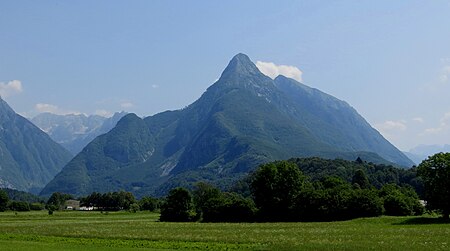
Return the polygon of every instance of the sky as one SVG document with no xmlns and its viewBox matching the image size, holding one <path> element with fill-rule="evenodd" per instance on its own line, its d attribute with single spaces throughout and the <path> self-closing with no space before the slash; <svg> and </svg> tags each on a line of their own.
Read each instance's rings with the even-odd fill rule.
<svg viewBox="0 0 450 251">
<path fill-rule="evenodd" d="M 15 111 L 27 117 L 32 117 L 41 112 L 51 112 L 59 114 L 78 113 L 108 115 L 123 110 L 145 116 L 185 107 L 199 98 L 206 88 L 215 82 L 232 57 L 238 53 L 245 53 L 268 75 L 284 74 L 348 102 L 374 127 L 401 150 L 407 150 L 421 144 L 450 144 L 450 0 L 420 1 L 385 0 L 297 1 L 63 1 L 18 1 L 0 1 L 0 94 Z"/>
</svg>

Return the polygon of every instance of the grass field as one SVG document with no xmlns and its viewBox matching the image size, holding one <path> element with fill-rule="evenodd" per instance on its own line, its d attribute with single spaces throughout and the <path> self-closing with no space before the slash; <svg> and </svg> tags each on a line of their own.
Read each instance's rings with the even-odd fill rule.
<svg viewBox="0 0 450 251">
<path fill-rule="evenodd" d="M 450 224 L 443 224 L 433 218 L 395 217 L 385 217 L 338 222 L 318 223 L 246 223 L 240 224 L 218 223 L 167 223 L 157 222 L 159 215 L 150 213 L 134 213 L 117 212 L 108 214 L 97 212 L 56 212 L 51 216 L 44 211 L 20 213 L 8 212 L 0 213 L 0 250 L 128 250 L 137 248 L 151 250 L 287 250 L 450 250 Z"/>
</svg>

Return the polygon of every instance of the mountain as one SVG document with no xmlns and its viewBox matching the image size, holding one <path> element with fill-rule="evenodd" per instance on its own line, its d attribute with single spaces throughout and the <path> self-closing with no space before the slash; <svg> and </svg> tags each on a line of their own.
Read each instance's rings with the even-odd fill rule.
<svg viewBox="0 0 450 251">
<path fill-rule="evenodd" d="M 450 147 L 449 143 L 444 145 L 420 145 L 413 148 L 408 151 L 410 152 L 405 152 L 406 155 L 417 164 L 419 164 L 428 157 L 440 152 L 450 152 Z"/>
<path fill-rule="evenodd" d="M 25 118 L 15 113 L 5 101 L 0 98 L 0 187 L 10 188 L 27 191 L 38 192 L 56 175 L 71 158 L 71 154 Z"/>
<path fill-rule="evenodd" d="M 78 154 L 88 143 L 98 136 L 107 132 L 113 128 L 121 118 L 127 114 L 126 112 L 121 112 L 119 113 L 115 113 L 112 117 L 108 118 L 96 115 L 87 116 L 83 114 L 77 114 L 59 115 L 51 113 L 41 113 L 30 120 L 45 132 L 55 141 L 60 144 L 74 155 Z"/>
<path fill-rule="evenodd" d="M 405 155 L 415 163 L 415 165 L 419 165 L 422 161 L 426 159 L 427 156 L 423 155 L 416 154 L 409 152 L 403 152 Z"/>
<path fill-rule="evenodd" d="M 444 144 L 446 145 L 420 145 L 414 148 L 410 149 L 410 153 L 416 154 L 418 155 L 427 157 L 435 154 L 441 152 L 450 152 L 450 145 L 448 144 Z"/>
<path fill-rule="evenodd" d="M 414 165 L 407 157 L 386 140 L 374 129 L 348 104 L 322 92 L 281 76 L 273 80 L 262 74 L 246 55 L 238 54 L 230 62 L 219 79 L 195 102 L 182 110 L 164 112 L 142 119 L 133 114 L 123 117 L 109 133 L 99 136 L 85 148 L 43 189 L 42 194 L 47 195 L 55 191 L 81 195 L 95 191 L 102 192 L 121 189 L 132 191 L 139 196 L 145 194 L 162 194 L 173 186 L 187 185 L 200 180 L 208 180 L 220 185 L 225 185 L 242 177 L 262 163 L 270 161 L 295 157 L 319 156 L 329 158 L 343 158 L 353 160 L 360 157 L 368 161 L 388 164 L 393 163 L 407 167 Z"/>
</svg>

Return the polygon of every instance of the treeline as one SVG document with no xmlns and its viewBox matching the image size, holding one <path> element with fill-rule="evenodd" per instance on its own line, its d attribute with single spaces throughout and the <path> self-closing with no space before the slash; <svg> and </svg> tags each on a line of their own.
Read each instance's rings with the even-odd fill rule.
<svg viewBox="0 0 450 251">
<path fill-rule="evenodd" d="M 295 221 L 321 221 L 344 220 L 361 217 L 373 217 L 383 215 L 421 215 L 425 210 L 413 188 L 408 185 L 387 184 L 377 188 L 371 184 L 364 170 L 358 169 L 353 175 L 350 182 L 336 176 L 328 176 L 318 180 L 314 180 L 302 172 L 294 162 L 282 161 L 263 165 L 254 172 L 247 180 L 249 184 L 250 196 L 246 198 L 239 194 L 230 192 L 222 192 L 216 187 L 203 183 L 197 184 L 192 192 L 184 188 L 172 189 L 161 207 L 161 221 L 191 221 L 214 222 L 246 222 Z"/>
<path fill-rule="evenodd" d="M 0 212 L 8 210 L 22 212 L 22 211 L 39 210 L 43 210 L 45 206 L 45 200 L 38 196 L 25 192 L 7 188 L 0 188 Z"/>
<path fill-rule="evenodd" d="M 90 208 L 93 210 L 104 211 L 111 211 L 128 210 L 134 212 L 141 210 L 154 211 L 158 211 L 161 203 L 161 199 L 156 198 L 148 196 L 144 197 L 139 200 L 136 199 L 134 195 L 130 192 L 120 191 L 115 192 L 101 193 L 95 192 L 85 197 L 78 198 L 80 202 L 80 206 Z M 57 210 L 64 209 L 67 200 L 74 200 L 73 196 L 66 194 L 55 192 L 51 196 L 48 200 L 46 206 L 48 209 Z"/>
<path fill-rule="evenodd" d="M 401 168 L 390 165 L 380 164 L 365 161 L 359 158 L 354 161 L 350 161 L 341 159 L 325 159 L 317 157 L 309 157 L 307 158 L 294 158 L 287 160 L 297 165 L 300 170 L 313 181 L 321 180 L 329 176 L 337 176 L 350 183 L 355 172 L 361 168 L 367 176 L 369 181 L 374 187 L 379 189 L 386 184 L 396 184 L 400 186 L 407 184 L 413 187 L 421 199 L 424 197 L 424 185 L 421 178 L 417 176 L 417 168 Z M 203 171 L 187 171 L 179 174 L 162 185 L 154 194 L 165 195 L 172 189 L 178 187 L 183 187 L 193 191 L 195 187 L 196 182 L 214 180 L 213 184 L 222 190 L 241 194 L 247 197 L 251 195 L 248 179 L 245 175 L 240 176 L 240 173 L 236 173 L 233 179 L 225 170 L 221 175 L 214 171 L 201 170 Z"/>
<path fill-rule="evenodd" d="M 161 221 L 239 222 L 298 221 L 320 221 L 343 220 L 359 217 L 370 217 L 383 215 L 419 215 L 425 212 L 416 191 L 423 191 L 422 181 L 417 176 L 416 168 L 404 169 L 364 162 L 359 157 L 356 161 L 330 160 L 318 158 L 303 158 L 265 164 L 224 192 L 224 190 L 207 183 L 197 183 L 186 188 L 176 188 L 171 190 L 165 198 L 144 197 L 139 200 L 130 192 L 121 191 L 104 193 L 95 192 L 85 197 L 77 198 L 81 205 L 95 210 L 108 211 L 127 210 L 133 212 L 141 210 L 161 211 Z M 65 209 L 67 200 L 75 200 L 73 196 L 56 192 L 46 202 L 42 200 L 35 202 L 36 198 L 26 193 L 14 193 L 17 199 L 20 196 L 28 201 L 13 201 L 4 190 L 0 190 L 0 211 L 9 210 L 17 211 L 40 210 L 46 208 L 51 213 L 56 210 Z"/>
<path fill-rule="evenodd" d="M 86 197 L 81 198 L 80 201 L 82 206 L 91 207 L 96 210 L 109 211 L 128 210 L 134 212 L 141 210 L 155 211 L 159 210 L 160 200 L 156 198 L 148 196 L 144 197 L 139 200 L 136 199 L 132 193 L 123 191 L 117 192 L 110 192 L 102 194 L 95 192 Z"/>
<path fill-rule="evenodd" d="M 123 191 L 103 193 L 104 194 L 95 192 L 85 197 L 75 198 L 72 195 L 58 192 L 53 193 L 48 199 L 47 201 L 39 197 L 35 197 L 31 194 L 23 196 L 28 193 L 17 191 L 24 198 L 33 198 L 30 202 L 26 200 L 12 200 L 11 198 L 5 189 L 0 189 L 0 212 L 7 211 L 7 210 L 21 212 L 36 210 L 42 210 L 47 209 L 51 215 L 54 211 L 66 209 L 68 200 L 80 200 L 80 206 L 88 207 L 92 207 L 92 210 L 109 211 L 128 210 L 132 212 L 136 212 L 141 210 L 154 211 L 154 212 L 159 211 L 162 199 L 147 196 L 140 199 L 141 200 L 136 199 L 132 193 Z M 37 198 L 39 198 L 39 202 L 33 202 Z M 12 197 L 17 199 L 19 197 Z"/>
<path fill-rule="evenodd" d="M 357 170 L 363 170 L 372 186 L 379 189 L 386 184 L 409 185 L 422 197 L 424 193 L 424 186 L 421 178 L 417 176 L 417 167 L 407 168 L 400 168 L 388 165 L 371 163 L 364 161 L 360 158 L 358 158 L 354 161 L 349 161 L 341 159 L 335 159 L 333 160 L 314 157 L 308 158 L 294 158 L 289 160 L 289 162 L 295 163 L 301 171 L 313 181 L 320 180 L 329 176 L 337 176 L 348 182 L 352 181 L 353 176 Z"/>
</svg>

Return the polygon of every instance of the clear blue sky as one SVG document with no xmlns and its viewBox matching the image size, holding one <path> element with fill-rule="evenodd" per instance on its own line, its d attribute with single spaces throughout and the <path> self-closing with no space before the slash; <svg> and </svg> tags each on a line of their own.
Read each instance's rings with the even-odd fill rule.
<svg viewBox="0 0 450 251">
<path fill-rule="evenodd" d="M 218 77 L 231 58 L 241 51 L 254 60 L 298 67 L 303 73 L 303 82 L 348 102 L 400 149 L 407 150 L 419 144 L 450 144 L 450 0 L 422 1 L 370 1 L 265 1 L 18 1 L 0 1 L 0 94 L 17 112 L 30 117 L 41 111 L 52 111 L 56 113 L 79 112 L 89 114 L 104 114 L 124 110 L 146 116 L 165 110 L 183 108 L 198 98 Z"/>
</svg>

